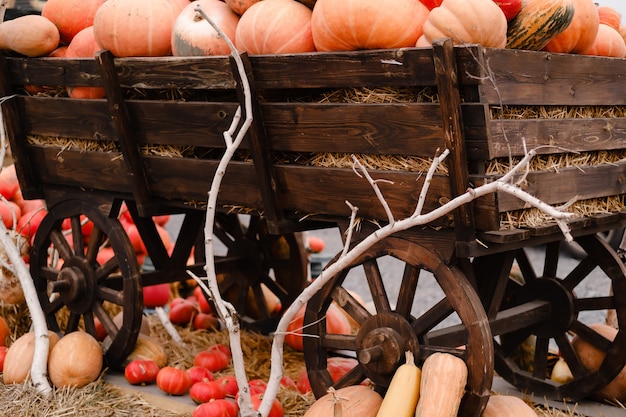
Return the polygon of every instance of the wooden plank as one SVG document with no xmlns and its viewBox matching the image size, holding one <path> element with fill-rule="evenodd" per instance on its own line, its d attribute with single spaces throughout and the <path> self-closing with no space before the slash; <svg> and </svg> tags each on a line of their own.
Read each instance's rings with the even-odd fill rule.
<svg viewBox="0 0 626 417">
<path fill-rule="evenodd" d="M 478 232 L 478 239 L 485 242 L 502 244 L 514 242 L 518 242 L 526 240 L 530 237 L 529 231 L 525 229 L 510 229 L 508 230 L 501 230 L 482 232 Z"/>
<path fill-rule="evenodd" d="M 594 165 L 579 167 L 562 168 L 558 171 L 530 172 L 527 177 L 527 181 L 522 188 L 532 195 L 549 204 L 559 204 L 569 201 L 573 198 L 579 200 L 617 195 L 626 193 L 626 182 L 622 180 L 626 175 L 626 162 L 619 162 L 614 164 Z M 502 212 L 526 208 L 525 203 L 515 197 L 502 192 L 498 192 L 498 210 Z"/>
<path fill-rule="evenodd" d="M 524 155 L 524 145 L 529 149 L 537 149 L 538 154 L 548 154 L 568 152 L 614 150 L 626 148 L 626 118 L 599 118 L 595 119 L 583 118 L 568 118 L 564 119 L 530 119 L 508 120 L 492 120 L 489 124 L 489 158 L 503 157 Z"/>
<path fill-rule="evenodd" d="M 358 87 L 373 86 L 423 86 L 436 84 L 432 64 L 432 50 L 428 48 L 398 48 L 400 49 L 273 55 L 258 55 L 250 58 L 259 88 L 279 89 L 292 88 Z M 116 63 L 123 88 L 155 89 L 167 88 L 180 89 L 231 89 L 235 86 L 227 56 L 203 57 L 117 58 Z M 9 63 L 10 78 L 17 84 L 27 84 L 57 86 L 69 86 L 73 85 L 100 86 L 100 75 L 93 59 L 20 58 L 10 58 Z M 475 58 L 478 48 L 474 46 L 469 48 L 456 48 L 462 63 L 459 74 L 464 84 L 475 85 L 481 83 L 482 68 Z"/>
<path fill-rule="evenodd" d="M 604 57 L 587 56 L 571 54 L 562 54 L 506 49 L 485 49 L 484 54 L 484 61 L 493 75 L 493 80 L 486 80 L 480 89 L 482 102 L 496 104 L 557 105 L 626 105 L 626 60 Z"/>
</svg>

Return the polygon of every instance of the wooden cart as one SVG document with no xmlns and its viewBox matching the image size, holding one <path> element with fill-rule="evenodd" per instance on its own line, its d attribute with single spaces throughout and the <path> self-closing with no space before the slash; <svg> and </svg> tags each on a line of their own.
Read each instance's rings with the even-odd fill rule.
<svg viewBox="0 0 626 417">
<path fill-rule="evenodd" d="M 216 260 L 223 290 L 257 328 L 270 329 L 277 319 L 264 309 L 261 283 L 272 290 L 286 307 L 307 283 L 306 258 L 298 232 L 325 227 L 346 228 L 349 215 L 346 199 L 359 208 L 363 234 L 387 218 L 368 183 L 356 175 L 350 167 L 303 163 L 318 155 L 362 155 L 431 158 L 440 150 L 449 149 L 448 172 L 434 175 L 424 211 L 435 209 L 455 196 L 502 175 L 488 170 L 489 163 L 523 155 L 525 146 L 542 154 L 618 152 L 626 147 L 626 116 L 503 118 L 504 108 L 595 107 L 618 109 L 626 105 L 626 60 L 477 47 L 453 47 L 449 40 L 429 48 L 243 57 L 253 92 L 254 123 L 239 155 L 228 167 L 219 196 L 220 209 L 215 234 L 228 250 Z M 223 138 L 242 96 L 238 74 L 229 57 L 115 59 L 105 51 L 94 59 L 29 58 L 2 56 L 0 66 L 3 117 L 25 199 L 45 198 L 49 211 L 32 243 L 31 272 L 51 329 L 71 331 L 82 325 L 92 333 L 97 317 L 111 336 L 105 355 L 111 366 L 122 361 L 134 346 L 143 309 L 142 286 L 184 280 L 186 268 L 201 272 L 205 201 L 224 144 Z M 383 239 L 333 279 L 308 303 L 304 321 L 313 337 L 305 338 L 305 360 L 315 395 L 323 395 L 328 387 L 355 384 L 369 378 L 382 393 L 409 348 L 421 362 L 433 351 L 445 351 L 464 357 L 470 372 L 461 415 L 478 415 L 488 399 L 494 371 L 524 391 L 557 399 L 581 399 L 608 384 L 626 364 L 626 336 L 622 330 L 609 342 L 583 320 L 584 312 L 615 309 L 619 325 L 626 322 L 626 270 L 618 255 L 596 233 L 624 228 L 626 221 L 620 210 L 604 210 L 572 221 L 572 233 L 587 254 L 571 271 L 558 270 L 563 235 L 552 222 L 535 226 L 503 227 L 503 215 L 527 209 L 521 201 L 500 192 L 480 199 L 431 224 Z M 626 161 L 601 164 L 541 169 L 528 173 L 524 189 L 551 205 L 626 194 Z M 412 214 L 425 176 L 423 171 L 381 168 L 371 170 L 372 176 L 392 181 L 379 184 L 397 219 Z M 383 88 L 411 93 L 432 92 L 433 100 L 393 100 L 380 103 L 326 99 L 349 90 L 374 93 Z M 127 207 L 137 225 L 155 269 L 142 272 L 118 218 L 122 207 Z M 185 217 L 172 254 L 165 250 L 151 217 L 160 214 L 181 214 Z M 71 99 L 61 93 L 28 94 L 23 86 L 101 87 L 107 99 Z M 324 317 L 332 300 L 344 308 L 359 326 L 352 334 L 327 333 Z M 571 346 L 574 334 L 607 353 L 599 370 L 586 371 Z M 549 380 L 550 348 L 556 346 L 573 371 L 574 379 L 564 385 Z M 424 311 L 415 314 L 414 305 L 421 305 L 420 271 L 429 271 L 443 295 Z M 338 353 L 355 357 L 360 363 L 340 381 L 331 380 L 326 359 Z M 356 269 L 365 273 L 373 309 L 351 294 L 347 281 Z M 592 279 L 596 266 L 606 275 L 606 295 L 577 296 L 577 287 Z M 387 277 L 382 261 L 391 257 L 404 265 L 401 277 Z M 116 326 L 104 307 L 105 302 L 123 307 L 123 325 Z M 546 253 L 543 269 L 536 272 L 528 254 L 535 247 Z M 97 260 L 105 242 L 117 255 L 105 263 Z M 81 232 L 81 220 L 86 217 L 96 225 L 88 240 Z M 527 364 L 519 360 L 519 347 L 531 340 Z M 60 227 L 69 220 L 73 238 L 65 239 Z M 392 295 L 387 286 L 393 280 L 401 290 Z M 247 294 L 254 294 L 256 308 L 250 309 Z M 49 253 L 56 253 L 62 262 L 52 263 Z M 71 313 L 61 320 L 58 312 L 66 308 Z M 187 265 L 193 251 L 197 265 Z"/>
</svg>

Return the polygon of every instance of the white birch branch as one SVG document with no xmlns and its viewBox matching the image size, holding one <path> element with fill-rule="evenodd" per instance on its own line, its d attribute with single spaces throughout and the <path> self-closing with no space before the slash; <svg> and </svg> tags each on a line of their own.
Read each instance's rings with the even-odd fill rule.
<svg viewBox="0 0 626 417">
<path fill-rule="evenodd" d="M 49 349 L 49 338 L 47 325 L 44 313 L 41 307 L 36 290 L 29 271 L 21 255 L 20 251 L 14 242 L 9 231 L 0 218 L 0 244 L 3 248 L 11 264 L 13 270 L 19 281 L 23 291 L 32 322 L 35 336 L 34 355 L 31 367 L 31 379 L 37 391 L 45 395 L 50 394 L 52 390 L 47 377 L 47 364 Z M 6 133 L 2 113 L 0 110 L 0 162 L 4 163 L 7 145 L 6 140 Z M 5 100 L 9 99 L 13 96 L 0 99 L 0 108 Z"/>
</svg>

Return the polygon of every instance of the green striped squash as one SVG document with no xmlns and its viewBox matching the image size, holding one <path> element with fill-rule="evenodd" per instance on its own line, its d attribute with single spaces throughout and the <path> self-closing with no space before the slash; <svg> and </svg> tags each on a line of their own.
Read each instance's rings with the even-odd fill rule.
<svg viewBox="0 0 626 417">
<path fill-rule="evenodd" d="M 547 45 L 549 41 L 568 27 L 574 16 L 574 7 L 573 0 L 524 0 L 520 13 L 508 24 L 507 37 L 507 43 L 506 47 L 512 49 L 541 50 Z"/>
</svg>

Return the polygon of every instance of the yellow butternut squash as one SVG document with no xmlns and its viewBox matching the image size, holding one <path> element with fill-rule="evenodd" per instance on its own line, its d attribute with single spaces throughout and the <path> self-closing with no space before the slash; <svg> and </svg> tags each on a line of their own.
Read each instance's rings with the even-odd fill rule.
<svg viewBox="0 0 626 417">
<path fill-rule="evenodd" d="M 422 368 L 421 389 L 420 396 L 415 415 L 417 417 L 456 417 L 465 388 L 467 381 L 468 370 L 464 361 L 456 356 L 446 353 L 437 352 L 431 355 L 426 359 Z"/>
<path fill-rule="evenodd" d="M 0 49 L 13 51 L 29 57 L 34 57 L 47 55 L 58 47 L 60 39 L 60 35 L 57 27 L 48 19 L 40 15 L 26 15 L 0 23 Z"/>
<path fill-rule="evenodd" d="M 420 390 L 421 370 L 415 365 L 414 358 L 412 351 L 406 351 L 406 361 L 395 372 L 393 376 L 389 387 L 376 416 L 377 417 L 413 417 L 419 397 Z"/>
</svg>

